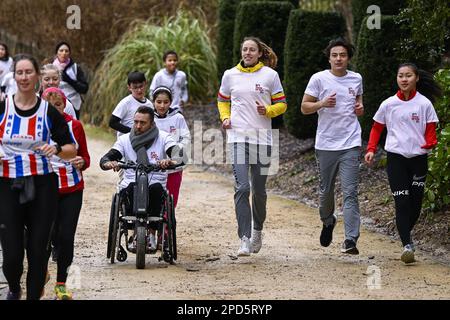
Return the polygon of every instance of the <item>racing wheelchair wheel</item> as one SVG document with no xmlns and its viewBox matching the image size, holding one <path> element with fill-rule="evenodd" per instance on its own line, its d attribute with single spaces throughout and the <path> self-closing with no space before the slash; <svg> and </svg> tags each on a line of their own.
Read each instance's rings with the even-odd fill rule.
<svg viewBox="0 0 450 320">
<path fill-rule="evenodd" d="M 115 194 L 113 198 L 112 213 L 112 226 L 110 236 L 111 234 L 111 240 L 109 244 L 109 250 L 110 248 L 109 254 L 110 262 L 113 264 L 115 261 L 116 248 L 120 247 L 119 246 L 117 242 L 118 239 L 120 239 L 119 213 L 120 209 L 120 198 L 119 194 Z"/>
<path fill-rule="evenodd" d="M 109 259 L 111 254 L 111 250 L 112 234 L 113 227 L 114 223 L 115 211 L 115 205 L 116 197 L 119 196 L 115 193 L 112 198 L 110 213 L 109 226 L 108 231 L 107 250 L 107 258 Z"/>
<path fill-rule="evenodd" d="M 137 234 L 136 255 L 136 268 L 139 269 L 145 269 L 145 263 L 146 243 L 146 239 L 147 231 L 145 226 L 138 226 L 137 229 Z"/>
<path fill-rule="evenodd" d="M 176 227 L 175 210 L 174 206 L 173 195 L 169 195 L 169 207 L 170 209 L 169 214 L 171 218 L 171 229 L 168 231 L 172 233 L 172 250 L 173 260 L 177 261 L 177 248 L 176 231 Z"/>
<path fill-rule="evenodd" d="M 162 258 L 166 263 L 174 264 L 173 245 L 172 219 L 171 210 L 171 203 L 170 198 L 168 194 L 164 203 L 164 214 L 163 229 L 162 227 L 163 233 L 162 254 Z"/>
</svg>

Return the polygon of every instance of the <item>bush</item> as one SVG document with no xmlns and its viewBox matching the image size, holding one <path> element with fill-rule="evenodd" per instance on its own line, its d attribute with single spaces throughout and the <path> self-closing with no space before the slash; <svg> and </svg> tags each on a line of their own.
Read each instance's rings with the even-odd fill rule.
<svg viewBox="0 0 450 320">
<path fill-rule="evenodd" d="M 356 71 L 362 75 L 364 88 L 363 99 L 365 110 L 364 116 L 360 117 L 360 121 L 363 133 L 363 138 L 368 139 L 373 121 L 373 117 L 382 102 L 387 98 L 395 94 L 397 90 L 396 75 L 397 69 L 399 62 L 393 52 L 395 45 L 399 40 L 398 27 L 395 23 L 393 16 L 382 16 L 381 21 L 381 30 L 375 29 L 362 28 L 358 38 L 355 62 Z M 365 25 L 367 18 L 362 22 Z"/>
<path fill-rule="evenodd" d="M 236 11 L 239 4 L 242 0 L 219 0 L 218 16 L 217 39 L 217 65 L 218 79 L 221 79 L 224 71 L 230 68 L 234 65 L 233 54 L 233 39 L 235 23 Z"/>
<path fill-rule="evenodd" d="M 450 124 L 450 110 L 448 107 L 450 104 L 450 69 L 442 69 L 437 72 L 435 77 L 440 84 L 443 90 L 443 97 L 436 102 L 434 106 L 438 116 L 439 120 L 437 131 L 438 144 L 429 157 L 428 163 L 429 165 L 429 174 L 427 178 L 425 196 L 424 207 L 429 208 L 433 210 L 437 210 L 450 205 Z"/>
<path fill-rule="evenodd" d="M 380 7 L 381 15 L 395 15 L 399 14 L 400 10 L 407 5 L 407 0 L 352 0 L 353 29 L 353 38 L 357 39 L 362 25 L 367 23 L 362 21 L 370 15 L 367 11 L 367 8 L 372 5 L 376 5 Z"/>
<path fill-rule="evenodd" d="M 241 55 L 240 50 L 240 45 L 245 36 L 254 36 L 259 38 L 269 46 L 271 47 L 278 57 L 278 65 L 276 69 L 280 76 L 280 79 L 283 79 L 283 72 L 284 59 L 283 55 L 285 39 L 288 22 L 289 13 L 293 8 L 292 4 L 288 2 L 264 1 L 258 2 L 241 2 L 238 7 L 236 15 L 236 19 L 234 33 L 234 41 L 233 54 L 234 64 L 237 64 L 240 60 Z"/>
<path fill-rule="evenodd" d="M 150 21 L 137 23 L 133 26 L 129 30 L 115 46 L 107 52 L 105 58 L 98 68 L 90 89 L 85 106 L 90 122 L 96 124 L 107 124 L 113 109 L 121 99 L 127 95 L 126 81 L 128 73 L 134 70 L 139 70 L 145 73 L 149 82 L 155 73 L 163 67 L 162 55 L 164 51 L 171 49 L 177 51 L 180 59 L 179 69 L 187 73 L 190 99 L 194 100 L 203 100 L 208 96 L 212 97 L 216 94 L 218 85 L 216 67 L 215 54 L 212 48 L 204 22 L 196 19 L 181 10 L 176 17 L 166 18 L 160 26 L 154 24 Z"/>
<path fill-rule="evenodd" d="M 414 62 L 422 68 L 433 72 L 441 66 L 442 57 L 445 52 L 450 52 L 450 6 L 447 0 L 408 0 L 408 8 L 402 10 L 400 14 L 396 20 L 404 34 L 402 40 L 397 44 L 396 49 L 397 53 L 403 61 L 409 61 Z"/>
<path fill-rule="evenodd" d="M 329 68 L 328 58 L 323 53 L 330 40 L 344 35 L 345 31 L 345 23 L 342 17 L 336 13 L 326 12 L 317 12 L 298 10 L 291 11 L 287 33 L 285 48 L 285 76 L 284 87 L 287 98 L 288 108 L 284 117 L 285 123 L 290 133 L 299 138 L 307 138 L 315 136 L 317 124 L 317 115 L 310 115 L 306 116 L 301 114 L 300 107 L 303 94 L 311 76 L 315 73 L 323 70 Z"/>
</svg>

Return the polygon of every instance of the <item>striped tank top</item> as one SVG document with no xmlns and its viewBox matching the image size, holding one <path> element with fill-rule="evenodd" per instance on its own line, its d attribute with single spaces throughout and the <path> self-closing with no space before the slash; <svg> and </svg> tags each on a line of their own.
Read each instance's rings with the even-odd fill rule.
<svg viewBox="0 0 450 320">
<path fill-rule="evenodd" d="M 76 185 L 81 182 L 83 178 L 81 171 L 77 169 L 69 162 L 62 159 L 55 155 L 51 159 L 51 163 L 56 174 L 57 174 L 58 178 L 59 185 L 59 189 L 63 189 L 72 187 Z M 71 137 L 75 144 L 78 151 L 79 145 L 74 135 L 73 130 L 72 121 L 67 122 L 71 136 Z"/>
<path fill-rule="evenodd" d="M 5 110 L 4 114 L 0 115 L 0 143 L 1 151 L 4 155 L 0 162 L 0 177 L 7 178 L 14 178 L 27 176 L 44 175 L 53 172 L 53 170 L 48 157 L 35 150 L 38 147 L 50 142 L 50 132 L 51 124 L 47 118 L 48 103 L 42 99 L 36 113 L 29 117 L 23 117 L 16 112 L 12 95 L 5 102 Z"/>
</svg>

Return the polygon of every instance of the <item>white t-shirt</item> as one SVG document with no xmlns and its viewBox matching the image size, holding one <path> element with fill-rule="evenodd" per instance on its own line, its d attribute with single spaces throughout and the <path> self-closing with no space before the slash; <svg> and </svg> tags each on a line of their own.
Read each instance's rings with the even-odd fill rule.
<svg viewBox="0 0 450 320">
<path fill-rule="evenodd" d="M 347 70 L 347 75 L 340 77 L 333 75 L 329 69 L 313 74 L 305 90 L 305 93 L 320 100 L 336 92 L 336 106 L 333 108 L 322 108 L 317 111 L 318 115 L 318 123 L 316 137 L 315 148 L 319 150 L 336 151 L 349 149 L 357 146 L 361 146 L 361 128 L 355 112 L 356 97 L 363 94 L 363 89 L 362 78 L 360 74 L 352 71 Z"/>
<path fill-rule="evenodd" d="M 155 114 L 154 120 L 159 130 L 169 133 L 174 141 L 177 143 L 182 144 L 183 148 L 190 144 L 191 137 L 189 129 L 183 115 L 174 110 L 175 113 L 170 113 L 164 118 L 159 117 Z"/>
<path fill-rule="evenodd" d="M 431 151 L 420 147 L 426 143 L 425 138 L 426 123 L 438 122 L 438 117 L 430 100 L 418 92 L 411 100 L 405 101 L 401 100 L 396 94 L 382 102 L 378 110 L 373 118 L 375 121 L 386 125 L 387 131 L 387 135 L 385 147 L 386 151 L 402 155 L 407 158 L 411 158 L 420 155 L 426 154 Z"/>
<path fill-rule="evenodd" d="M 153 91 L 160 86 L 164 86 L 169 88 L 172 92 L 172 99 L 171 108 L 178 108 L 181 110 L 180 106 L 180 101 L 187 103 L 188 99 L 188 95 L 186 74 L 183 71 L 176 69 L 174 73 L 170 74 L 166 69 L 162 69 L 154 75 L 151 83 L 149 93 L 150 98 L 152 98 Z"/>
<path fill-rule="evenodd" d="M 225 71 L 221 81 L 220 94 L 231 97 L 231 129 L 227 130 L 227 143 L 244 142 L 255 144 L 272 145 L 272 138 L 271 119 L 264 115 L 258 115 L 256 101 L 265 106 L 272 105 L 272 96 L 283 91 L 282 85 L 277 72 L 268 67 L 264 66 L 255 72 L 242 72 L 235 67 Z"/>
<path fill-rule="evenodd" d="M 151 101 L 146 98 L 144 102 L 139 101 L 130 94 L 126 97 L 121 100 L 118 104 L 113 111 L 112 115 L 113 115 L 121 119 L 120 123 L 130 128 L 132 128 L 134 124 L 134 116 L 137 109 L 141 106 L 145 106 L 153 108 Z M 117 132 L 117 138 L 124 134 L 120 132 Z"/>
<path fill-rule="evenodd" d="M 159 118 L 155 112 L 154 120 L 159 130 L 163 131 L 171 135 L 172 139 L 182 148 L 185 155 L 189 155 L 190 151 L 191 137 L 189 129 L 185 120 L 184 116 L 176 110 L 172 110 L 165 118 Z M 180 167 L 174 170 L 177 171 L 182 171 L 184 168 Z"/>
<path fill-rule="evenodd" d="M 7 61 L 0 60 L 0 84 L 1 84 L 5 75 L 12 71 L 13 60 L 10 56 Z"/>
<path fill-rule="evenodd" d="M 158 160 L 167 159 L 166 151 L 171 147 L 177 145 L 170 136 L 170 135 L 160 130 L 158 137 L 147 151 L 150 164 L 156 164 Z M 132 147 L 130 140 L 130 132 L 119 137 L 118 139 L 112 148 L 115 149 L 121 153 L 123 157 L 123 161 L 131 161 L 136 162 L 137 158 L 137 154 Z M 156 183 L 160 183 L 166 189 L 167 172 L 152 172 L 148 174 L 149 180 L 149 185 Z M 128 169 L 124 171 L 122 179 L 119 184 L 120 189 L 126 188 L 130 183 L 135 181 L 135 171 L 131 169 Z"/>
<path fill-rule="evenodd" d="M 77 119 L 76 113 L 73 104 L 68 100 L 66 100 L 66 105 L 64 111 L 67 114 L 71 116 L 75 119 Z"/>
<path fill-rule="evenodd" d="M 4 76 L 0 86 L 4 86 L 6 87 L 5 92 L 7 96 L 11 96 L 18 92 L 17 84 L 14 78 L 14 74 L 13 72 L 9 72 Z"/>
</svg>

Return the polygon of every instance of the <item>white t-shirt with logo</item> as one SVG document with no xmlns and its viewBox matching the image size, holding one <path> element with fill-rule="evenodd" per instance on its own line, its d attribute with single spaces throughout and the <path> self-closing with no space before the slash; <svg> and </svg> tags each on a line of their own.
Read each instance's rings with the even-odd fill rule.
<svg viewBox="0 0 450 320">
<path fill-rule="evenodd" d="M 256 101 L 265 106 L 272 105 L 272 96 L 283 91 L 282 85 L 277 72 L 268 67 L 264 66 L 255 72 L 242 72 L 235 67 L 226 71 L 223 76 L 220 89 L 220 93 L 231 98 L 231 129 L 227 130 L 227 143 L 246 142 L 254 144 L 272 145 L 272 138 L 271 119 L 267 116 L 258 114 Z"/>
<path fill-rule="evenodd" d="M 172 137 L 175 142 L 181 144 L 185 149 L 190 143 L 191 137 L 190 132 L 184 117 L 181 113 L 176 113 L 171 115 L 167 115 L 165 118 L 161 118 L 155 115 L 154 120 L 159 130 L 169 133 Z"/>
<path fill-rule="evenodd" d="M 176 69 L 173 73 L 169 73 L 165 68 L 157 72 L 154 76 L 151 83 L 149 90 L 149 96 L 152 97 L 154 91 L 157 87 L 162 86 L 168 87 L 172 93 L 172 99 L 171 108 L 176 108 L 182 110 L 180 106 L 181 100 L 185 105 L 188 101 L 188 97 L 187 80 L 186 75 L 183 71 Z"/>
<path fill-rule="evenodd" d="M 176 144 L 167 132 L 159 131 L 159 135 L 147 152 L 150 164 L 156 164 L 160 160 L 167 159 L 166 151 L 171 147 L 176 145 Z M 132 147 L 130 139 L 130 133 L 120 136 L 112 148 L 115 149 L 121 153 L 123 157 L 123 161 L 131 161 L 136 162 L 137 158 L 137 154 Z M 148 174 L 149 180 L 149 185 L 156 183 L 160 183 L 166 189 L 167 172 L 152 172 Z M 119 184 L 120 189 L 126 188 L 131 182 L 135 182 L 135 171 L 131 169 L 128 169 L 124 171 L 122 179 Z"/>
<path fill-rule="evenodd" d="M 120 123 L 125 126 L 132 128 L 134 124 L 134 116 L 137 109 L 141 106 L 145 106 L 153 108 L 151 101 L 146 98 L 144 102 L 139 101 L 130 94 L 126 97 L 121 100 L 115 108 L 112 114 L 113 115 L 121 119 Z M 124 134 L 120 132 L 117 132 L 117 138 Z"/>
<path fill-rule="evenodd" d="M 305 90 L 306 94 L 321 100 L 336 92 L 336 105 L 333 109 L 324 107 L 318 110 L 318 125 L 316 135 L 315 148 L 319 150 L 336 151 L 349 149 L 357 146 L 361 146 L 361 128 L 355 112 L 356 97 L 363 94 L 363 89 L 362 78 L 360 74 L 352 71 L 347 70 L 347 75 L 340 77 L 333 75 L 330 70 L 324 70 L 313 75 L 310 80 Z"/>
<path fill-rule="evenodd" d="M 387 131 L 387 135 L 385 147 L 386 151 L 402 155 L 407 158 L 411 158 L 420 155 L 426 154 L 431 151 L 420 147 L 426 143 L 425 139 L 426 123 L 438 122 L 438 117 L 430 100 L 418 92 L 411 100 L 405 101 L 401 100 L 396 94 L 382 102 L 378 110 L 373 118 L 375 121 L 386 125 Z"/>
</svg>

